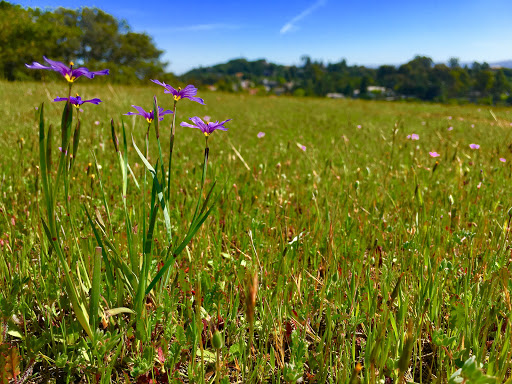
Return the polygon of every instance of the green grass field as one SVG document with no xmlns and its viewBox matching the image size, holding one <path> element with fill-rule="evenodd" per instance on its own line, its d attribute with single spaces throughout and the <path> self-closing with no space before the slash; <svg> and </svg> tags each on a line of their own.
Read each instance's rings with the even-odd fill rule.
<svg viewBox="0 0 512 384">
<path fill-rule="evenodd" d="M 146 122 L 139 116 L 122 116 L 135 104 L 151 110 L 154 94 L 163 108 L 172 109 L 172 98 L 153 82 L 144 87 L 97 86 L 82 79 L 73 87 L 85 98 L 101 97 L 101 105 L 83 105 L 79 151 L 72 167 L 57 180 L 61 142 L 62 103 L 50 102 L 56 96 L 67 96 L 64 83 L 0 83 L 0 212 L 0 343 L 1 384 L 13 377 L 19 382 L 151 382 L 292 383 L 301 381 L 323 383 L 480 383 L 511 382 L 512 357 L 511 252 L 509 236 L 511 219 L 512 109 L 465 106 L 246 96 L 199 91 L 207 106 L 184 100 L 178 102 L 169 198 L 165 201 L 168 224 L 152 177 L 135 149 L 131 138 L 145 155 Z M 162 163 L 153 127 L 150 131 L 148 162 L 155 168 L 164 197 L 168 188 L 160 167 L 168 171 L 170 119 L 168 115 L 160 124 Z M 178 126 L 190 117 L 209 115 L 213 121 L 231 118 L 227 132 L 214 132 L 208 141 L 210 151 L 204 189 L 201 183 L 205 139 L 200 131 Z M 181 243 L 191 231 L 198 198 L 204 199 L 216 179 L 216 185 L 202 212 L 210 212 L 189 242 Z M 52 138 L 40 144 L 40 102 L 44 102 L 44 132 Z M 121 157 L 115 152 L 111 132 L 111 117 L 120 143 Z M 46 178 L 53 194 L 49 205 L 43 189 Z M 148 286 L 167 263 L 170 268 L 152 286 Z M 125 123 L 127 145 L 124 149 L 121 120 Z M 128 185 L 123 193 L 123 171 Z M 416 133 L 420 140 L 406 138 Z"/>
</svg>

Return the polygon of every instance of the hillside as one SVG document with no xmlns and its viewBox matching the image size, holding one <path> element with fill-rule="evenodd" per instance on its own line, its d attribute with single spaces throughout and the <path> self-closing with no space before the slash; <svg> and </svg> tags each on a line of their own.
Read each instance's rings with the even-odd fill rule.
<svg viewBox="0 0 512 384">
<path fill-rule="evenodd" d="M 384 65 L 374 68 L 347 64 L 346 60 L 327 64 L 320 61 L 313 61 L 309 56 L 303 56 L 300 65 L 287 66 L 269 62 L 264 59 L 251 61 L 241 58 L 212 66 L 193 69 L 181 76 L 180 80 L 224 91 L 244 91 L 255 93 L 287 94 L 301 96 L 355 97 L 369 99 L 415 99 L 440 102 L 471 102 L 483 104 L 511 104 L 512 76 L 512 60 L 492 64 L 484 63 L 461 64 L 457 59 L 451 59 L 448 64 L 435 64 L 431 58 L 424 56 L 417 56 L 409 62 L 398 66 Z"/>
</svg>

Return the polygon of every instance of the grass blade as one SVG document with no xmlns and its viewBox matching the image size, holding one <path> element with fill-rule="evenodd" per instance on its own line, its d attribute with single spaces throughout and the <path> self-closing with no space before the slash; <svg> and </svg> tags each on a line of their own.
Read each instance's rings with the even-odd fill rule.
<svg viewBox="0 0 512 384">
<path fill-rule="evenodd" d="M 89 323 L 92 330 L 96 330 L 98 323 L 98 317 L 100 296 L 101 280 L 101 271 L 102 247 L 96 247 L 93 260 L 93 268 L 92 283 L 90 299 L 89 319 Z"/>
<path fill-rule="evenodd" d="M 172 254 L 172 257 L 168 259 L 148 286 L 146 290 L 146 295 L 149 294 L 158 281 L 160 280 L 167 270 L 171 265 L 176 257 L 182 252 L 200 228 L 211 212 L 219 198 L 220 193 L 212 205 L 205 214 L 196 221 L 195 226 L 193 222 L 186 236 Z"/>
<path fill-rule="evenodd" d="M 162 210 L 164 215 L 164 220 L 166 228 L 167 239 L 170 244 L 172 240 L 171 230 L 170 219 L 164 198 L 163 191 L 159 182 L 158 181 L 157 174 L 155 170 L 147 160 L 141 152 L 137 146 L 133 137 L 132 136 L 132 141 L 135 149 L 141 159 L 146 167 L 152 175 L 154 180 L 154 186 L 157 190 L 157 194 L 160 204 Z"/>
</svg>

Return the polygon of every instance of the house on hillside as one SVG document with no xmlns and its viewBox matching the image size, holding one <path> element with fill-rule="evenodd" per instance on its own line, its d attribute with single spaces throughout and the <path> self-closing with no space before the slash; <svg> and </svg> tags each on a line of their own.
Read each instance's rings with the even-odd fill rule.
<svg viewBox="0 0 512 384">
<path fill-rule="evenodd" d="M 341 99 L 345 98 L 345 95 L 341 93 L 327 93 L 326 96 L 327 98 L 336 99 Z"/>
</svg>

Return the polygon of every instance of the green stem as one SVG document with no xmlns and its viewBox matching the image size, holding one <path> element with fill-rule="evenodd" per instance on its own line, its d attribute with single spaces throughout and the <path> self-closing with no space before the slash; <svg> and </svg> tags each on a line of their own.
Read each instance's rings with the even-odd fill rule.
<svg viewBox="0 0 512 384">
<path fill-rule="evenodd" d="M 146 290 L 146 296 L 151 291 L 156 283 L 165 275 L 162 286 L 166 286 L 169 276 L 166 272 L 172 263 L 172 260 L 180 254 L 189 242 L 209 215 L 211 208 L 203 215 L 203 210 L 199 211 L 202 199 L 202 194 L 206 176 L 209 150 L 206 138 L 205 158 L 204 158 L 202 178 L 200 192 L 195 212 L 184 240 L 171 252 L 171 244 L 169 244 L 165 258 L 166 262 L 150 283 Z M 213 189 L 213 185 L 203 205 L 204 208 L 208 200 Z M 140 156 L 144 156 L 141 153 Z M 136 146 L 134 147 L 138 150 Z"/>
<path fill-rule="evenodd" d="M 175 133 L 175 129 L 176 109 L 177 102 L 178 101 L 174 100 L 173 113 L 173 117 L 172 121 L 170 138 L 169 157 L 169 162 L 168 166 L 169 174 L 168 178 L 167 195 L 167 201 L 169 204 L 170 194 L 170 182 L 171 176 L 172 158 L 174 142 Z"/>
<path fill-rule="evenodd" d="M 203 169 L 201 183 L 199 195 L 197 204 L 195 212 L 192 220 L 192 224 L 196 220 L 199 209 L 200 204 L 202 200 L 202 197 L 205 180 L 206 179 L 207 167 L 209 153 L 208 140 L 208 136 L 206 136 L 205 148 L 204 157 Z"/>
</svg>

